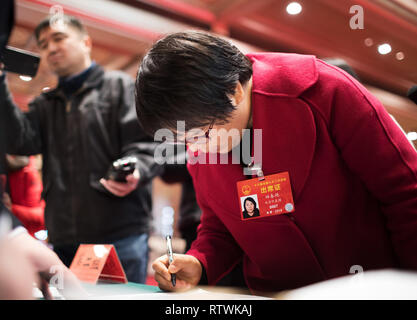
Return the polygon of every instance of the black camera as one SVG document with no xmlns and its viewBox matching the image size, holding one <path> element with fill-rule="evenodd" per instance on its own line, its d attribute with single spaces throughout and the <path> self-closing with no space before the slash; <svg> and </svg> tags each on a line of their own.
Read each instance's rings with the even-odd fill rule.
<svg viewBox="0 0 417 320">
<path fill-rule="evenodd" d="M 132 156 L 128 156 L 117 160 L 113 162 L 106 175 L 106 179 L 110 179 L 119 182 L 127 182 L 126 177 L 126 176 L 133 173 L 136 168 L 137 162 L 137 158 Z"/>
</svg>

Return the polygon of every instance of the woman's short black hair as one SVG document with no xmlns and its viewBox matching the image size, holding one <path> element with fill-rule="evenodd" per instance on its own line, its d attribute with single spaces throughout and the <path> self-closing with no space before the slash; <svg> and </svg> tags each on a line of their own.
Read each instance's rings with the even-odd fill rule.
<svg viewBox="0 0 417 320">
<path fill-rule="evenodd" d="M 171 34 L 157 41 L 143 59 L 139 68 L 136 81 L 136 105 L 139 121 L 146 132 L 151 135 L 161 128 L 175 129 L 178 121 L 185 121 L 185 130 L 204 127 L 214 122 L 218 124 L 227 123 L 231 113 L 236 108 L 231 104 L 229 96 L 233 95 L 238 81 L 243 85 L 252 77 L 252 65 L 249 59 L 236 47 L 228 41 L 208 33 L 192 31 Z"/>
</svg>

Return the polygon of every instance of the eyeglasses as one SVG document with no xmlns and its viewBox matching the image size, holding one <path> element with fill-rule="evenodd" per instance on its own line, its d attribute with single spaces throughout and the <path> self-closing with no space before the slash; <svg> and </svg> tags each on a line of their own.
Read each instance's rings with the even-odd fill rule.
<svg viewBox="0 0 417 320">
<path fill-rule="evenodd" d="M 173 139 L 175 140 L 166 139 L 165 142 L 169 144 L 179 145 L 188 144 L 206 144 L 210 139 L 210 132 L 213 128 L 214 124 L 214 122 L 210 124 L 210 125 L 206 132 L 205 131 L 204 135 L 196 136 L 190 138 L 186 138 L 183 140 Z"/>
</svg>

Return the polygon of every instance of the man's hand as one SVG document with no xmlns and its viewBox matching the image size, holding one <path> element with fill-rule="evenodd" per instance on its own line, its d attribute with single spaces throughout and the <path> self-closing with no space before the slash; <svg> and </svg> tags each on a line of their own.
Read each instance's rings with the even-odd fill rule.
<svg viewBox="0 0 417 320">
<path fill-rule="evenodd" d="M 9 240 L 0 240 L 0 300 L 24 300 L 33 299 L 32 293 L 33 283 L 36 282 L 37 275 L 33 267 L 28 261 L 27 257 L 20 251 L 16 250 L 15 246 L 11 244 Z"/>
<path fill-rule="evenodd" d="M 160 257 L 153 262 L 152 267 L 155 272 L 155 279 L 158 283 L 160 288 L 167 291 L 181 291 L 190 289 L 198 284 L 202 275 L 202 266 L 198 259 L 190 255 L 182 254 L 174 254 L 174 261 L 169 266 L 168 256 L 166 255 Z M 174 287 L 171 282 L 171 274 L 176 273 L 176 286 Z"/>
<path fill-rule="evenodd" d="M 57 288 L 65 298 L 76 299 L 86 298 L 87 294 L 74 274 L 67 268 L 53 251 L 26 233 L 23 233 L 9 239 L 2 240 L 2 246 L 4 250 L 0 250 L 5 261 L 9 261 L 14 265 L 14 269 L 0 268 L 0 277 L 7 282 L 0 285 L 0 289 L 4 286 L 7 288 L 16 285 L 24 288 L 21 298 L 26 299 L 31 299 L 31 291 L 28 289 L 32 287 L 33 280 L 38 280 L 38 286 L 46 299 L 51 299 L 52 296 L 49 290 L 49 280 L 56 280 L 58 284 Z M 19 298 L 19 292 L 11 295 L 4 291 L 2 295 L 12 299 Z M 4 276 L 9 275 L 7 278 Z"/>
<path fill-rule="evenodd" d="M 115 195 L 119 197 L 123 197 L 127 195 L 137 188 L 138 183 L 140 179 L 139 169 L 135 169 L 135 171 L 131 174 L 126 177 L 127 182 L 126 183 L 114 181 L 112 180 L 107 180 L 103 178 L 99 182 L 110 192 Z"/>
</svg>

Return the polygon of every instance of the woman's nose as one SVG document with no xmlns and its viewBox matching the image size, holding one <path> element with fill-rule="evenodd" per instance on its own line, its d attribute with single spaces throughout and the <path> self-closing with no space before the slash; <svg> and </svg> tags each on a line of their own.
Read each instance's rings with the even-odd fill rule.
<svg viewBox="0 0 417 320">
<path fill-rule="evenodd" d="M 187 143 L 187 148 L 192 152 L 196 152 L 200 150 L 198 145 L 196 144 L 191 143 Z"/>
<path fill-rule="evenodd" d="M 191 143 L 187 143 L 187 147 L 193 152 L 202 151 L 200 152 L 207 153 L 209 151 L 208 148 L 207 144 Z"/>
</svg>

